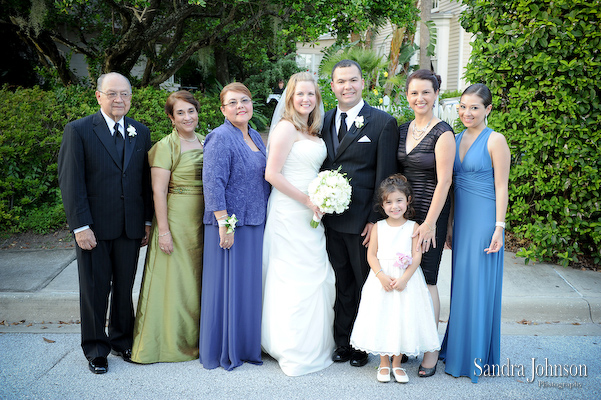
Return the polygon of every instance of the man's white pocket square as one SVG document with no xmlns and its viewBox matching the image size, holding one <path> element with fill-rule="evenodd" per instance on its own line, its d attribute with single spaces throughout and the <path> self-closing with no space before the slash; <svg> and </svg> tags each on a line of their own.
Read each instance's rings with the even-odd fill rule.
<svg viewBox="0 0 601 400">
<path fill-rule="evenodd" d="M 359 139 L 358 142 L 361 143 L 370 143 L 371 141 L 368 136 L 365 135 Z"/>
</svg>

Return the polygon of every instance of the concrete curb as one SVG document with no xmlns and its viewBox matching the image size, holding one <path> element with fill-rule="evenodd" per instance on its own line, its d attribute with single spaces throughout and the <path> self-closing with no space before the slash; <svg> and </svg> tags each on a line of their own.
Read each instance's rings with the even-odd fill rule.
<svg viewBox="0 0 601 400">
<path fill-rule="evenodd" d="M 546 264 L 524 265 L 522 259 L 516 258 L 514 254 L 506 252 L 505 257 L 503 297 L 502 302 L 502 323 L 516 323 L 520 321 L 541 323 L 598 324 L 601 320 L 601 274 L 593 271 L 582 271 Z M 49 283 L 45 283 L 41 289 L 33 292 L 0 291 L 0 321 L 14 322 L 24 320 L 31 324 L 52 321 L 75 321 L 79 319 L 79 293 L 76 261 L 72 261 L 67 267 L 60 266 L 60 271 Z M 440 320 L 444 322 L 448 319 L 450 295 L 451 267 L 451 251 L 445 250 L 440 268 L 438 285 L 441 302 L 441 313 Z M 143 272 L 146 249 L 142 248 L 140 255 L 133 296 L 134 306 L 137 302 Z M 45 268 L 44 260 L 54 259 L 44 251 L 31 254 L 39 258 L 34 260 L 38 268 Z M 0 268 L 14 268 L 13 264 L 7 265 L 8 259 L 3 257 L 0 261 Z M 24 279 L 17 275 L 14 279 Z M 30 284 L 37 286 L 37 281 Z"/>
</svg>

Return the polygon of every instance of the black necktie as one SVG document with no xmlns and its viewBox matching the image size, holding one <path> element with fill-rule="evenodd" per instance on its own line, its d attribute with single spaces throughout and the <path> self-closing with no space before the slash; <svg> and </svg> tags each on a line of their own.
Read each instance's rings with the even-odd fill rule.
<svg viewBox="0 0 601 400">
<path fill-rule="evenodd" d="M 347 132 L 347 128 L 346 121 L 347 114 L 343 112 L 340 116 L 341 121 L 338 133 L 338 136 L 339 142 L 343 142 L 342 141 Z"/>
<path fill-rule="evenodd" d="M 117 123 L 114 127 L 114 135 L 113 133 L 115 145 L 120 162 L 123 164 L 123 160 L 124 148 L 125 142 L 123 137 L 119 130 L 119 124 Z"/>
</svg>

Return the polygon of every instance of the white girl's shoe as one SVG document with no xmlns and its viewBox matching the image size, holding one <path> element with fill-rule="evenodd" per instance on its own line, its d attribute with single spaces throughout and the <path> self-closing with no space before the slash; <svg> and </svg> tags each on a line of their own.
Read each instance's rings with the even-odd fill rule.
<svg viewBox="0 0 601 400">
<path fill-rule="evenodd" d="M 409 379 L 405 369 L 400 367 L 392 368 L 392 372 L 395 378 L 398 383 L 408 383 Z"/>
<path fill-rule="evenodd" d="M 391 379 L 390 374 L 390 367 L 386 366 L 384 367 L 378 367 L 377 378 L 378 381 L 381 382 L 390 382 Z M 386 369 L 387 373 L 383 374 L 382 375 L 381 371 Z"/>
</svg>

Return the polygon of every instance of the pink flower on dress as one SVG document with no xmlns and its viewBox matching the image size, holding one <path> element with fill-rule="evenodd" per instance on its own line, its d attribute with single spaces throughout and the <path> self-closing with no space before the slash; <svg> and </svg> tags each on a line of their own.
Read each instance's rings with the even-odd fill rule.
<svg viewBox="0 0 601 400">
<path fill-rule="evenodd" d="M 405 269 L 410 265 L 411 265 L 413 260 L 411 256 L 403 253 L 397 252 L 393 266 L 397 267 L 401 269 Z"/>
</svg>

